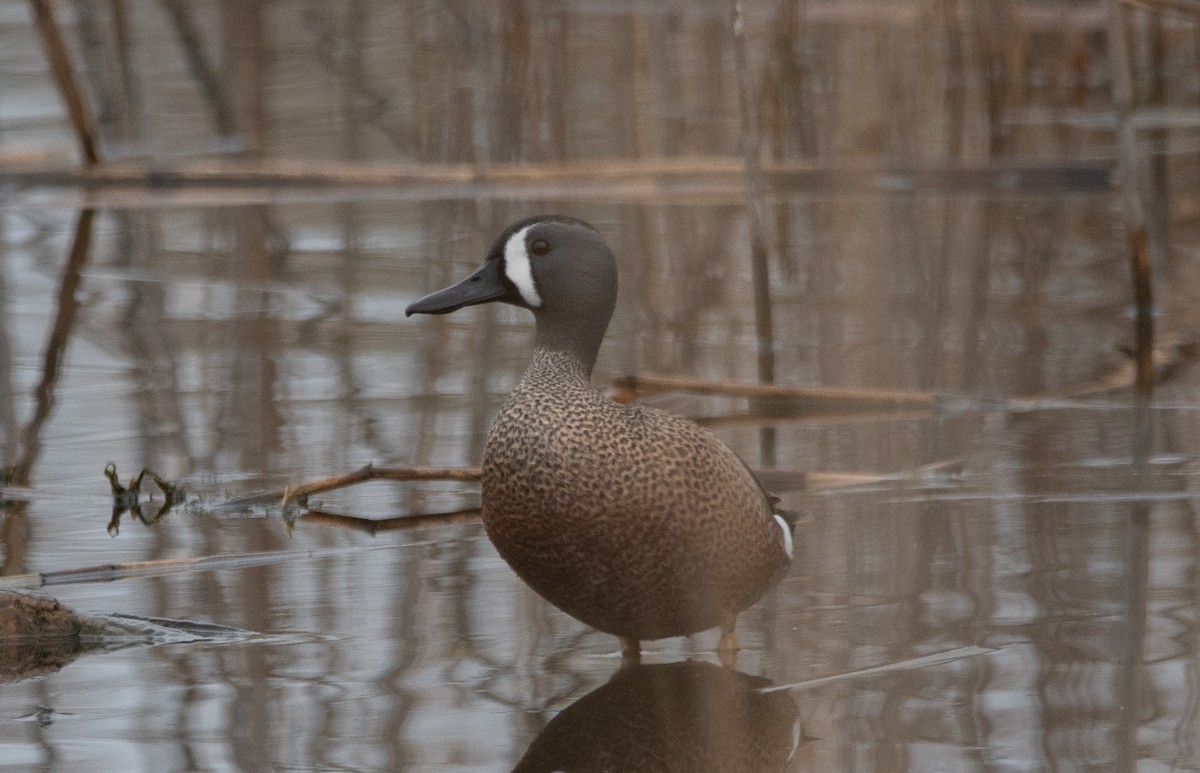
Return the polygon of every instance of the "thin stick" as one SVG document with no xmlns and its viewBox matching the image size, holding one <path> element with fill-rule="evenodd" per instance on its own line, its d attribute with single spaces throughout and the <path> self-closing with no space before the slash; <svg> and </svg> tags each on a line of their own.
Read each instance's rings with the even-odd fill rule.
<svg viewBox="0 0 1200 773">
<path fill-rule="evenodd" d="M 775 382 L 775 343 L 770 286 L 769 257 L 766 235 L 761 156 L 761 142 L 755 93 L 749 67 L 746 38 L 746 21 L 741 0 L 732 0 L 731 26 L 735 75 L 737 83 L 741 141 L 746 177 L 746 207 L 750 237 L 751 267 L 756 338 L 756 361 L 758 380 L 765 385 Z M 773 467 L 776 462 L 776 436 L 774 427 L 762 427 L 760 431 L 760 455 L 764 466 Z"/>
<path fill-rule="evenodd" d="M 1153 389 L 1155 356 L 1151 261 L 1146 228 L 1139 228 L 1134 232 L 1131 245 L 1131 272 L 1135 305 L 1135 355 L 1136 369 L 1135 388 L 1138 395 L 1149 398 Z"/>
<path fill-rule="evenodd" d="M 1145 454 L 1150 442 L 1150 424 L 1146 415 L 1153 379 L 1148 376 L 1153 329 L 1148 306 L 1143 310 L 1141 303 L 1148 300 L 1150 268 L 1147 245 L 1147 199 L 1151 190 L 1142 148 L 1133 120 L 1136 104 L 1126 7 L 1121 0 L 1107 0 L 1105 5 L 1113 103 L 1117 119 L 1118 170 L 1131 251 L 1131 276 L 1135 299 L 1139 306 L 1135 323 L 1138 350 L 1135 383 L 1138 387 L 1134 408 L 1134 426 L 1135 491 L 1145 491 Z M 1116 675 L 1115 693 L 1121 707 L 1116 755 L 1124 769 L 1135 768 L 1140 757 L 1148 606 L 1149 560 L 1149 532 L 1148 509 L 1143 498 L 1130 511 L 1124 584 L 1124 628 L 1120 650 L 1120 668 Z"/>
<path fill-rule="evenodd" d="M 385 544 L 356 547 L 291 551 L 266 551 L 120 563 L 99 565 L 47 572 L 0 577 L 0 590 L 37 589 L 45 586 L 116 581 L 128 579 L 155 577 L 192 570 L 241 569 L 295 560 L 306 560 L 367 551 L 396 548 L 396 545 Z"/>
<path fill-rule="evenodd" d="M 763 693 L 771 693 L 780 691 L 810 689 L 842 681 L 874 677 L 891 674 L 895 672 L 933 667 L 963 659 L 990 655 L 999 650 L 973 645 L 967 645 L 945 651 L 846 672 L 758 689 Z"/>
<path fill-rule="evenodd" d="M 738 382 L 716 382 L 674 377 L 647 375 L 636 376 L 628 375 L 613 379 L 613 385 L 618 390 L 620 399 L 637 395 L 646 395 L 667 392 L 686 392 L 696 394 L 754 398 L 788 398 L 812 401 L 819 404 L 845 408 L 850 406 L 895 408 L 933 407 L 938 399 L 932 392 L 914 392 L 879 390 L 875 391 L 861 391 Z"/>
<path fill-rule="evenodd" d="M 99 161 L 94 135 L 94 123 L 85 99 L 74 73 L 66 46 L 55 18 L 51 0 L 31 0 L 35 23 L 42 38 L 48 61 L 65 103 L 78 141 L 85 166 L 96 166 Z"/>
</svg>

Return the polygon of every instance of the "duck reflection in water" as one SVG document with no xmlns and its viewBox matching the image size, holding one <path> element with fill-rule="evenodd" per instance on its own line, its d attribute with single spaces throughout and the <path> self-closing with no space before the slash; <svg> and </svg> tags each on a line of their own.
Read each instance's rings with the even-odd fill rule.
<svg viewBox="0 0 1200 773">
<path fill-rule="evenodd" d="M 737 647 L 734 631 L 737 616 L 787 573 L 792 558 L 795 514 L 779 509 L 738 456 L 711 432 L 680 416 L 644 406 L 618 404 L 599 394 L 589 380 L 617 299 L 617 260 L 597 230 L 581 220 L 552 214 L 516 222 L 499 236 L 482 265 L 463 281 L 411 303 L 405 313 L 442 314 L 475 304 L 501 301 L 530 310 L 536 321 L 535 349 L 526 372 L 504 404 L 488 436 L 482 464 L 482 514 L 486 531 L 503 559 L 541 596 L 584 623 L 619 637 L 626 660 L 637 660 L 641 641 L 681 636 L 720 626 L 722 662 L 732 665 Z"/>
<path fill-rule="evenodd" d="M 797 706 L 786 692 L 762 693 L 771 682 L 704 662 L 672 663 L 623 667 L 604 685 L 575 702 L 548 723 L 515 767 L 513 773 L 568 773 L 656 771 L 749 773 L 786 770 L 800 739 Z"/>
</svg>

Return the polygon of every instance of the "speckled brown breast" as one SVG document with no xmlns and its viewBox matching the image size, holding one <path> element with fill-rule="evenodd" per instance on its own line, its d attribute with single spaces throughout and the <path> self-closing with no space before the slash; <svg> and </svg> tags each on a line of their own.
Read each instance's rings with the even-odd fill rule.
<svg viewBox="0 0 1200 773">
<path fill-rule="evenodd" d="M 488 437 L 483 462 L 483 519 L 489 535 L 501 555 L 524 580 L 548 601 L 595 628 L 630 639 L 656 639 L 696 632 L 725 623 L 756 600 L 786 572 L 789 560 L 768 500 L 743 463 L 710 432 L 681 417 L 645 407 L 618 405 L 596 393 L 574 357 L 539 349 L 520 384 L 506 402 Z"/>
</svg>

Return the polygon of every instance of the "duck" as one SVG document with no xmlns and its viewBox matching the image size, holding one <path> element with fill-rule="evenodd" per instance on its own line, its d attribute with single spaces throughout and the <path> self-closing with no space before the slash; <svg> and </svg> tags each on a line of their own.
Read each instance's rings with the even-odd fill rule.
<svg viewBox="0 0 1200 773">
<path fill-rule="evenodd" d="M 481 468 L 482 522 L 490 541 L 512 570 L 545 600 L 586 625 L 618 637 L 624 661 L 638 662 L 642 643 L 720 628 L 718 653 L 723 662 L 737 654 L 736 618 L 786 575 L 792 562 L 797 513 L 781 509 L 738 455 L 709 430 L 684 417 L 649 406 L 612 401 L 593 386 L 590 377 L 617 302 L 617 259 L 600 232 L 584 220 L 562 215 L 540 215 L 512 223 L 496 239 L 481 265 L 462 281 L 411 302 L 405 314 L 444 314 L 483 303 L 504 303 L 530 310 L 535 322 L 534 349 L 526 370 L 503 404 L 486 438 Z"/>
</svg>

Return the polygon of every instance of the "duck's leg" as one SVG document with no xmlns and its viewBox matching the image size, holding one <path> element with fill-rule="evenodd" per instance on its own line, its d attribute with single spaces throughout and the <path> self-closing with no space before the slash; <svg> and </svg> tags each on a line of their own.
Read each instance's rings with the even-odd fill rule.
<svg viewBox="0 0 1200 773">
<path fill-rule="evenodd" d="M 623 665 L 636 665 L 640 663 L 640 641 L 636 639 L 632 639 L 624 637 L 619 637 L 620 642 Z"/>
<path fill-rule="evenodd" d="M 738 645 L 735 633 L 736 617 L 731 617 L 720 625 L 721 635 L 717 648 L 717 653 L 722 665 L 735 670 L 737 662 Z"/>
</svg>

